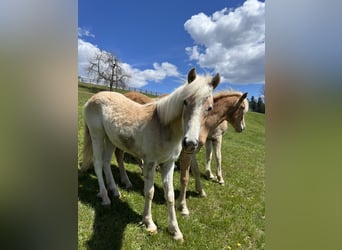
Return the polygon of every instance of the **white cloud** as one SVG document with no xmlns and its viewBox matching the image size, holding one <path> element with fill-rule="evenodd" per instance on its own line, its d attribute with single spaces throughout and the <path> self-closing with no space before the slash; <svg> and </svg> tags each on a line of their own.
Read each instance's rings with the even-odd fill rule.
<svg viewBox="0 0 342 250">
<path fill-rule="evenodd" d="M 157 63 L 153 63 L 153 69 L 148 69 L 142 70 L 135 68 L 130 65 L 126 63 L 122 63 L 122 66 L 125 71 L 130 77 L 127 82 L 128 86 L 133 87 L 142 87 L 146 85 L 150 82 L 159 82 L 163 80 L 168 77 L 176 77 L 180 79 L 181 75 L 178 71 L 176 66 L 168 62 L 162 62 L 161 64 Z M 100 49 L 95 45 L 89 42 L 87 42 L 79 38 L 78 41 L 78 75 L 86 78 L 88 76 L 86 70 L 88 63 L 89 58 L 94 57 L 96 53 L 100 52 Z"/>
<path fill-rule="evenodd" d="M 95 38 L 95 35 L 91 33 L 88 29 L 84 28 L 82 28 L 78 27 L 78 37 L 83 37 L 83 36 Z"/>
<path fill-rule="evenodd" d="M 214 69 L 215 71 L 220 72 L 225 82 L 238 83 L 255 83 L 264 82 L 265 26 L 265 3 L 254 0 L 246 0 L 243 5 L 233 10 L 224 9 L 216 12 L 209 16 L 202 13 L 193 16 L 185 22 L 184 28 L 190 35 L 197 45 L 185 48 L 190 60 L 195 60 L 201 67 Z"/>
<path fill-rule="evenodd" d="M 100 50 L 97 46 L 83 40 L 79 38 L 78 41 L 78 75 L 82 76 L 83 77 L 87 77 L 86 67 L 87 67 L 89 59 L 94 57 L 96 53 L 100 52 Z"/>
<path fill-rule="evenodd" d="M 142 70 L 135 68 L 134 69 L 131 65 L 124 63 L 123 62 L 123 67 L 128 74 L 130 75 L 130 79 L 128 81 L 128 85 L 131 87 L 142 87 L 148 84 L 149 81 L 158 82 L 162 81 L 163 80 L 168 77 L 180 77 L 180 73 L 178 71 L 176 66 L 172 64 L 167 62 L 164 62 L 160 64 L 158 63 L 154 63 L 153 65 L 153 69 L 148 69 Z"/>
</svg>

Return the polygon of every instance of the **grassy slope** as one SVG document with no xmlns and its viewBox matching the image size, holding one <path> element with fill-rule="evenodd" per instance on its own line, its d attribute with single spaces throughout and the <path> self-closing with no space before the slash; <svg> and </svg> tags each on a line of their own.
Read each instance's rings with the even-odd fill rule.
<svg viewBox="0 0 342 250">
<path fill-rule="evenodd" d="M 160 175 L 156 174 L 155 193 L 152 208 L 154 220 L 158 227 L 158 234 L 152 236 L 147 234 L 139 224 L 144 203 L 143 191 L 143 180 L 138 166 L 128 160 L 125 165 L 134 187 L 129 193 L 120 187 L 122 197 L 113 201 L 110 208 L 105 208 L 100 205 L 100 201 L 96 196 L 98 189 L 97 180 L 93 169 L 79 175 L 79 199 L 78 203 L 79 223 L 78 229 L 79 249 L 230 249 L 264 249 L 265 239 L 265 207 L 264 198 L 265 186 L 264 181 L 265 175 L 264 171 L 265 153 L 264 148 L 265 140 L 264 115 L 256 113 L 246 113 L 247 130 L 240 134 L 230 130 L 225 134 L 222 147 L 223 175 L 226 183 L 223 187 L 202 177 L 202 183 L 208 196 L 207 198 L 199 198 L 194 191 L 194 181 L 191 177 L 187 195 L 188 206 L 191 213 L 189 218 L 183 217 L 177 212 L 178 223 L 186 241 L 182 244 L 173 241 L 167 231 L 167 211 L 163 196 L 163 192 Z M 82 87 L 79 94 L 79 158 L 81 162 L 82 138 L 83 133 L 82 106 L 93 93 L 85 93 L 90 89 Z M 204 149 L 197 155 L 202 174 L 204 171 Z M 174 183 L 177 198 L 179 192 L 179 172 L 175 171 Z M 115 180 L 119 182 L 119 175 L 115 160 L 113 160 L 112 170 Z"/>
</svg>

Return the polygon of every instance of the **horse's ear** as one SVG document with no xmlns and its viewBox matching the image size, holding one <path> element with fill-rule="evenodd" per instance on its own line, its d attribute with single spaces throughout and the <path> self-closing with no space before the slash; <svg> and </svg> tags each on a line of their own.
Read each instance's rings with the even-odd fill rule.
<svg viewBox="0 0 342 250">
<path fill-rule="evenodd" d="M 188 76 L 187 79 L 188 83 L 190 83 L 195 80 L 196 76 L 196 72 L 195 68 L 193 68 L 188 72 Z"/>
<path fill-rule="evenodd" d="M 243 100 L 247 97 L 248 93 L 249 92 L 245 92 L 241 97 L 240 99 Z"/>
<path fill-rule="evenodd" d="M 213 78 L 211 83 L 210 84 L 213 88 L 214 89 L 217 87 L 220 81 L 220 75 L 221 74 L 217 73 L 214 78 Z"/>
<path fill-rule="evenodd" d="M 247 96 L 248 92 L 244 92 L 246 93 L 242 94 L 238 101 L 238 105 L 240 105 Z"/>
</svg>

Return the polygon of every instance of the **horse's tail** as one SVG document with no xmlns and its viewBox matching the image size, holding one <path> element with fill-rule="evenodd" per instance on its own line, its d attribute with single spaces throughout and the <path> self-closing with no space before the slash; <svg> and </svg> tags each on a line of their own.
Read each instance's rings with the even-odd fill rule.
<svg viewBox="0 0 342 250">
<path fill-rule="evenodd" d="M 84 136 L 83 155 L 83 160 L 81 166 L 81 171 L 85 171 L 88 170 L 92 163 L 93 153 L 91 135 L 90 137 L 89 129 L 86 123 L 85 122 L 84 131 Z"/>
</svg>

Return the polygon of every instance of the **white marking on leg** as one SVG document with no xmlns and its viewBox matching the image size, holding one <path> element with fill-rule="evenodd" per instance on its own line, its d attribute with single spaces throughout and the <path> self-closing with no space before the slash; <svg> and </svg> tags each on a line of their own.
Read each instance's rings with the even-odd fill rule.
<svg viewBox="0 0 342 250">
<path fill-rule="evenodd" d="M 222 139 L 222 135 L 220 136 L 218 136 L 217 139 L 214 144 L 214 149 L 216 161 L 216 173 L 219 184 L 224 185 L 224 180 L 223 180 L 221 164 L 221 149 Z"/>
<path fill-rule="evenodd" d="M 212 153 L 212 143 L 211 139 L 208 138 L 206 141 L 205 145 L 206 149 L 206 169 L 205 173 L 207 178 L 210 179 L 214 179 L 214 177 L 211 171 L 211 167 Z"/>
<path fill-rule="evenodd" d="M 156 164 L 154 163 L 148 163 L 150 164 L 145 164 L 143 169 L 144 177 L 144 190 L 145 202 L 143 216 L 143 222 L 146 226 L 147 231 L 151 232 L 152 233 L 156 233 L 157 231 L 157 227 L 153 221 L 152 216 L 151 210 L 153 195 L 154 197 L 154 180 Z"/>
<path fill-rule="evenodd" d="M 183 235 L 180 230 L 178 224 L 176 216 L 174 196 L 173 178 L 174 166 L 174 162 L 170 162 L 170 163 L 163 164 L 161 167 L 162 173 L 162 178 L 164 189 L 164 195 L 167 202 L 168 212 L 168 218 L 169 222 L 168 227 L 169 232 L 172 234 L 174 239 L 177 240 L 183 240 Z"/>
</svg>

